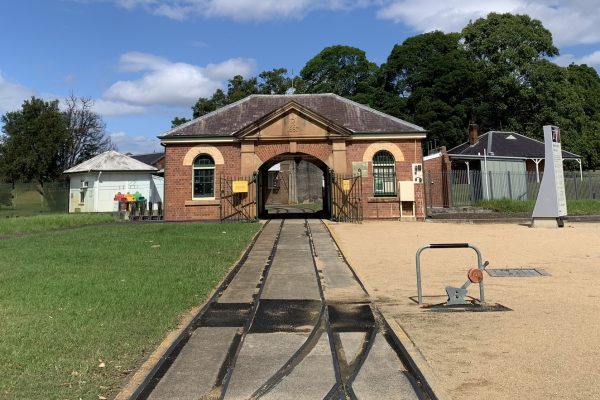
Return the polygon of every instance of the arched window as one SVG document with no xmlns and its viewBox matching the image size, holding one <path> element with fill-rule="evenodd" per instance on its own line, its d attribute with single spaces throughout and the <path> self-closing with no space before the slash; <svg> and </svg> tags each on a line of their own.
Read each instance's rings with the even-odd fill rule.
<svg viewBox="0 0 600 400">
<path fill-rule="evenodd" d="M 194 160 L 193 167 L 193 198 L 207 198 L 214 197 L 214 180 L 215 164 L 213 159 L 209 155 L 201 154 Z"/>
<path fill-rule="evenodd" d="M 390 152 L 382 150 L 376 153 L 373 158 L 374 196 L 396 196 L 396 183 L 395 164 L 395 160 L 393 156 Z"/>
</svg>

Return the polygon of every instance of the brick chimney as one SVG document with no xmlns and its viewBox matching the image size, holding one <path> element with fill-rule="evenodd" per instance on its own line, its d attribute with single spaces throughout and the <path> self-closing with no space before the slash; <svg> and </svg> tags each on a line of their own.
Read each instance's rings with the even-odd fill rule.
<svg viewBox="0 0 600 400">
<path fill-rule="evenodd" d="M 469 143 L 471 146 L 476 144 L 478 141 L 478 125 L 473 123 L 469 125 Z"/>
</svg>

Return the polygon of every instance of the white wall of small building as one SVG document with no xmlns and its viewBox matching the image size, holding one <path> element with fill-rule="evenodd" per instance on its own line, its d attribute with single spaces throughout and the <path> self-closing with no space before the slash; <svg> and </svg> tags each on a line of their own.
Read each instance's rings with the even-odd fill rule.
<svg viewBox="0 0 600 400">
<path fill-rule="evenodd" d="M 150 202 L 155 203 L 163 201 L 164 185 L 164 178 L 153 175 L 147 172 L 88 172 L 71 174 L 70 179 L 69 208 L 69 212 L 112 212 L 117 211 L 118 205 L 114 199 L 115 195 L 119 192 L 123 194 L 129 193 L 134 194 L 138 192 Z M 81 202 L 82 198 L 83 192 L 83 202 Z"/>
</svg>

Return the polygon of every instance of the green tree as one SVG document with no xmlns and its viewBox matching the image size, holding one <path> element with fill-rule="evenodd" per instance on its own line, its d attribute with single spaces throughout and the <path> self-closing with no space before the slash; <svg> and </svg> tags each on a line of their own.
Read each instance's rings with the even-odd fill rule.
<svg viewBox="0 0 600 400">
<path fill-rule="evenodd" d="M 269 71 L 264 71 L 259 74 L 258 87 L 258 92 L 264 94 L 277 94 L 282 95 L 287 93 L 294 83 L 294 78 L 287 77 L 288 70 L 285 68 L 280 68 Z"/>
<path fill-rule="evenodd" d="M 306 63 L 300 73 L 303 83 L 302 93 L 333 93 L 350 98 L 358 94 L 368 92 L 370 86 L 376 85 L 379 69 L 377 65 L 367 60 L 365 52 L 355 47 L 337 45 L 326 48 Z"/>
<path fill-rule="evenodd" d="M 279 68 L 268 71 L 264 71 L 260 73 L 258 77 L 253 77 L 246 79 L 238 75 L 229 80 L 226 93 L 221 89 L 217 89 L 210 98 L 199 98 L 197 102 L 192 106 L 193 118 L 197 118 L 207 114 L 227 105 L 240 100 L 252 94 L 285 94 L 292 86 L 295 79 L 287 77 L 287 69 L 283 68 Z M 172 122 L 172 127 L 174 127 L 188 120 L 177 116 Z"/>
<path fill-rule="evenodd" d="M 258 83 L 258 79 L 255 77 L 245 80 L 242 76 L 238 75 L 230 79 L 228 84 L 226 104 L 230 104 L 234 102 L 238 101 L 250 95 L 259 93 Z"/>
<path fill-rule="evenodd" d="M 171 128 L 174 128 L 185 123 L 189 122 L 190 120 L 186 118 L 182 117 L 175 117 L 171 122 Z"/>
<path fill-rule="evenodd" d="M 193 118 L 197 118 L 213 111 L 228 104 L 227 101 L 227 97 L 221 89 L 217 89 L 211 98 L 199 98 L 197 102 L 192 106 Z"/>
<path fill-rule="evenodd" d="M 111 142 L 110 138 L 106 133 L 106 126 L 100 115 L 93 111 L 94 101 L 89 98 L 78 98 L 72 95 L 65 100 L 65 109 L 63 113 L 67 123 L 68 137 L 60 153 L 60 167 L 63 171 L 106 151 L 116 149 L 116 146 Z"/>
<path fill-rule="evenodd" d="M 19 111 L 9 112 L 2 117 L 4 135 L 0 140 L 0 169 L 3 179 L 11 182 L 22 181 L 26 182 L 35 181 L 41 183 L 51 181 L 57 178 L 62 174 L 60 155 L 69 139 L 69 125 L 64 113 L 59 110 L 59 104 L 58 100 L 48 102 L 33 96 L 30 100 L 26 100 Z"/>
<path fill-rule="evenodd" d="M 585 168 L 593 168 L 600 165 L 600 79 L 595 69 L 582 65 L 571 65 L 565 68 L 544 60 L 531 67 L 528 73 L 527 102 L 529 106 L 527 114 L 530 118 L 523 131 L 529 136 L 542 139 L 542 126 L 547 124 L 558 125 L 561 129 L 561 136 L 563 148 L 581 155 Z"/>
<path fill-rule="evenodd" d="M 542 24 L 539 20 L 532 19 L 526 15 L 519 15 L 490 13 L 487 17 L 471 22 L 462 30 L 461 37 L 465 49 L 475 64 L 479 72 L 478 90 L 481 95 L 475 118 L 484 129 L 508 129 L 522 132 L 525 127 L 522 123 L 529 118 L 524 110 L 528 109 L 526 94 L 523 89 L 529 85 L 528 74 L 536 64 L 542 61 L 544 57 L 558 55 L 558 49 L 554 46 L 551 33 Z"/>
<path fill-rule="evenodd" d="M 428 140 L 435 140 L 441 145 L 452 147 L 464 141 L 466 134 L 466 127 L 475 114 L 478 72 L 473 62 L 459 41 L 460 35 L 455 33 L 446 34 L 438 30 L 408 38 L 400 45 L 395 45 L 386 63 L 382 67 L 385 78 L 385 89 L 405 101 L 399 105 L 402 114 L 406 115 L 408 119 L 428 130 Z"/>
</svg>

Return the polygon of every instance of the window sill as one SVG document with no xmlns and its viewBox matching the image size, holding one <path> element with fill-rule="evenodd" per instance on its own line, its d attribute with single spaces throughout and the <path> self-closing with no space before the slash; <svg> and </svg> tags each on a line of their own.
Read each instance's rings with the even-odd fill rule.
<svg viewBox="0 0 600 400">
<path fill-rule="evenodd" d="M 397 196 L 378 196 L 376 197 L 368 197 L 367 200 L 368 203 L 398 203 L 399 199 Z"/>
<path fill-rule="evenodd" d="M 220 205 L 220 201 L 213 198 L 207 198 L 205 199 L 197 199 L 189 200 L 185 201 L 185 206 L 218 206 Z"/>
</svg>

